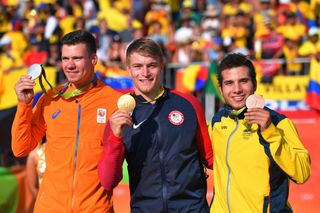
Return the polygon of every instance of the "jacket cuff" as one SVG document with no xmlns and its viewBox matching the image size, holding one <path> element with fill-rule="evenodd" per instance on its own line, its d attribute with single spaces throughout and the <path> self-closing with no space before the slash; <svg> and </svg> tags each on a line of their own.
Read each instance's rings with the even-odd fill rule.
<svg viewBox="0 0 320 213">
<path fill-rule="evenodd" d="M 115 136 L 112 131 L 110 131 L 109 138 L 109 140 L 119 143 L 122 143 L 122 137 Z"/>
</svg>

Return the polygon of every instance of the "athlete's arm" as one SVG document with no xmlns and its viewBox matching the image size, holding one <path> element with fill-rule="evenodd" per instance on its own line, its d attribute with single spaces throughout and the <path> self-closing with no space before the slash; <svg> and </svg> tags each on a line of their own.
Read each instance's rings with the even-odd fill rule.
<svg viewBox="0 0 320 213">
<path fill-rule="evenodd" d="M 288 176 L 297 183 L 303 183 L 307 181 L 310 176 L 310 157 L 308 151 L 304 147 L 299 137 L 297 130 L 292 121 L 286 118 L 279 122 L 276 126 L 274 124 L 270 124 L 268 128 L 264 131 L 260 133 L 269 145 L 270 152 L 272 157 L 282 170 L 288 174 Z"/>
<path fill-rule="evenodd" d="M 98 166 L 98 172 L 101 184 L 108 191 L 112 191 L 118 184 L 122 178 L 122 166 L 124 159 L 124 151 L 125 149 L 121 138 L 114 135 L 110 127 L 109 121 L 105 130 L 103 142 L 104 146 L 103 154 Z"/>
</svg>

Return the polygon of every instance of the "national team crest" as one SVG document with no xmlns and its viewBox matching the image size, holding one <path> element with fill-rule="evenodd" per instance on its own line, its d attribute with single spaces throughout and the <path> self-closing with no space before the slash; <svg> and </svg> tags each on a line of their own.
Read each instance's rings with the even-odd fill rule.
<svg viewBox="0 0 320 213">
<path fill-rule="evenodd" d="M 107 110 L 103 108 L 98 108 L 97 111 L 97 123 L 106 123 L 106 120 Z"/>
<path fill-rule="evenodd" d="M 181 111 L 176 110 L 172 111 L 169 113 L 168 118 L 170 122 L 171 123 L 175 125 L 181 125 L 184 121 L 184 115 L 180 112 Z"/>
</svg>

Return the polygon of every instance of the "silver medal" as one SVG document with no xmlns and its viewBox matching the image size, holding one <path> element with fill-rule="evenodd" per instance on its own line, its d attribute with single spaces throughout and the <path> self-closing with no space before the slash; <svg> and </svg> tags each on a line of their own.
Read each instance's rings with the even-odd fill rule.
<svg viewBox="0 0 320 213">
<path fill-rule="evenodd" d="M 27 75 L 28 75 L 32 77 L 32 80 L 34 80 L 38 78 L 41 74 L 42 70 L 42 68 L 40 64 L 35 64 L 31 65 L 28 69 Z"/>
</svg>

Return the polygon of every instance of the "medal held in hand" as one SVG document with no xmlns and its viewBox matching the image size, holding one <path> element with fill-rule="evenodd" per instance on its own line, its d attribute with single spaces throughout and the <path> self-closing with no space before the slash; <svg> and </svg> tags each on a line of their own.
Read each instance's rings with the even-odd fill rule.
<svg viewBox="0 0 320 213">
<path fill-rule="evenodd" d="M 265 103 L 263 97 L 261 95 L 255 94 L 253 94 L 249 96 L 246 100 L 246 106 L 248 109 L 253 108 L 262 108 L 260 109 L 264 108 Z M 246 120 L 244 122 L 245 127 L 246 125 L 246 127 L 248 131 L 251 127 L 251 124 L 248 124 Z"/>
<path fill-rule="evenodd" d="M 129 112 L 130 114 L 131 115 L 136 105 L 135 99 L 130 95 L 129 94 L 125 94 L 121 96 L 118 100 L 117 105 L 120 110 L 123 110 Z"/>
<path fill-rule="evenodd" d="M 257 94 L 253 94 L 249 96 L 246 100 L 246 107 L 249 108 L 263 108 L 265 104 L 264 100 L 262 96 Z"/>
<path fill-rule="evenodd" d="M 40 76 L 42 72 L 42 68 L 40 64 L 35 64 L 31 65 L 28 69 L 27 75 L 31 76 L 31 79 L 34 80 L 40 77 Z"/>
</svg>

